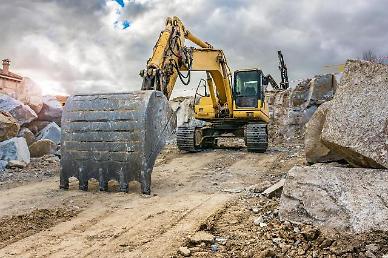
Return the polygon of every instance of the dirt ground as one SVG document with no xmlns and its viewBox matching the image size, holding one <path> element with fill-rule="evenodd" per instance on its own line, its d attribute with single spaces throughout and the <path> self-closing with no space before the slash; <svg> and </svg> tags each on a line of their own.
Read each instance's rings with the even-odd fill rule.
<svg viewBox="0 0 388 258">
<path fill-rule="evenodd" d="M 152 183 L 152 196 L 139 195 L 140 188 L 137 183 L 131 184 L 129 194 L 114 191 L 115 186 L 111 185 L 112 192 L 107 193 L 97 192 L 98 185 L 90 183 L 90 192 L 80 192 L 76 181 L 71 182 L 70 191 L 59 190 L 59 161 L 52 157 L 34 160 L 26 169 L 7 170 L 0 177 L 0 222 L 2 226 L 0 233 L 0 257 L 181 257 L 180 247 L 188 247 L 191 257 L 324 257 L 328 255 L 346 256 L 355 253 L 365 256 L 369 250 L 366 245 L 377 242 L 378 249 L 373 251 L 378 254 L 388 251 L 388 247 L 383 244 L 388 238 L 382 233 L 377 232 L 375 236 L 361 236 L 353 241 L 351 246 L 340 242 L 347 237 L 324 237 L 320 231 L 305 225 L 293 225 L 279 220 L 277 216 L 278 198 L 269 199 L 259 194 L 267 187 L 281 179 L 292 166 L 303 163 L 302 146 L 295 145 L 290 147 L 271 147 L 265 154 L 249 153 L 244 149 L 220 149 L 195 153 L 181 153 L 173 146 L 168 146 L 160 156 L 154 169 Z M 208 242 L 204 241 L 194 243 L 189 239 L 199 231 L 203 231 L 215 237 L 215 241 Z M 261 216 L 259 225 L 253 222 Z M 343 251 L 345 246 L 350 248 Z"/>
</svg>

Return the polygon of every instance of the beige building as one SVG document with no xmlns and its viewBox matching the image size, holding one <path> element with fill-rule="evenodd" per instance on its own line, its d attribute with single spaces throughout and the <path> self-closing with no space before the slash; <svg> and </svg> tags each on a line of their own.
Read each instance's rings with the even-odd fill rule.
<svg viewBox="0 0 388 258">
<path fill-rule="evenodd" d="M 2 60 L 2 69 L 0 69 L 0 93 L 4 93 L 15 98 L 21 94 L 23 90 L 23 86 L 22 83 L 23 77 L 14 73 L 10 72 L 9 67 L 10 69 L 10 61 L 9 59 L 6 59 Z"/>
</svg>

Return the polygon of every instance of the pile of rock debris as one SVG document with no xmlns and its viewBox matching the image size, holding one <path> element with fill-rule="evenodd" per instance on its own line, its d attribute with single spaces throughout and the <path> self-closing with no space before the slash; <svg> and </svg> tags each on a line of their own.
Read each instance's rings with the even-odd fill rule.
<svg viewBox="0 0 388 258">
<path fill-rule="evenodd" d="M 280 203 L 280 217 L 284 220 L 300 223 L 306 223 L 325 228 L 343 232 L 364 233 L 375 231 L 388 231 L 388 92 L 388 65 L 374 63 L 365 61 L 349 60 L 346 64 L 344 74 L 332 100 L 320 106 L 306 125 L 305 140 L 305 148 L 306 160 L 313 166 L 295 167 L 289 171 L 284 187 Z"/>
<path fill-rule="evenodd" d="M 2 171 L 7 167 L 17 167 L 22 168 L 26 166 L 30 163 L 30 157 L 40 157 L 49 154 L 57 154 L 59 148 L 61 131 L 60 124 L 62 113 L 62 105 L 55 97 L 49 96 L 41 97 L 39 103 L 34 102 L 34 105 L 29 105 L 29 102 L 23 102 L 8 95 L 0 93 L 0 171 Z"/>
<path fill-rule="evenodd" d="M 304 137 L 304 126 L 311 118 L 320 105 L 332 99 L 337 89 L 337 83 L 335 75 L 331 74 L 327 74 L 323 75 L 317 75 L 310 79 L 304 80 L 294 87 L 286 90 L 274 91 L 267 92 L 269 103 L 271 120 L 269 126 L 269 133 L 270 141 L 275 144 L 288 144 L 300 141 L 302 142 Z"/>
</svg>

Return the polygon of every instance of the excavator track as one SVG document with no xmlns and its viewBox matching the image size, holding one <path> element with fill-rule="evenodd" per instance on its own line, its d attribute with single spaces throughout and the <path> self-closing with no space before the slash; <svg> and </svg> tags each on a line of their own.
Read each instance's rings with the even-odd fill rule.
<svg viewBox="0 0 388 258">
<path fill-rule="evenodd" d="M 120 191 L 128 192 L 128 181 L 138 181 L 141 185 L 141 189 L 144 194 L 150 194 L 151 180 L 151 173 L 156 157 L 165 144 L 166 139 L 175 127 L 176 119 L 165 96 L 159 91 L 137 91 L 128 93 L 83 95 L 70 96 L 66 103 L 62 117 L 60 189 L 69 189 L 69 177 L 78 178 L 80 190 L 88 191 L 88 180 L 92 178 L 98 180 L 101 191 L 108 191 L 108 181 L 115 180 L 120 184 Z"/>
<path fill-rule="evenodd" d="M 176 135 L 177 135 L 177 145 L 179 150 L 181 150 L 190 152 L 194 152 L 198 151 L 195 145 L 195 127 L 183 126 L 179 126 L 181 127 L 178 127 Z"/>
<path fill-rule="evenodd" d="M 267 126 L 266 124 L 258 123 L 250 123 L 246 125 L 245 132 L 245 140 L 248 151 L 253 152 L 264 152 L 267 150 L 268 146 L 268 139 Z"/>
</svg>

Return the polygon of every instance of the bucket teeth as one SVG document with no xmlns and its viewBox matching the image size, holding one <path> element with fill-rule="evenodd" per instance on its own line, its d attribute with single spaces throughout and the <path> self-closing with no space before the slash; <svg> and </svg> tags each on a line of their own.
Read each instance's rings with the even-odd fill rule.
<svg viewBox="0 0 388 258">
<path fill-rule="evenodd" d="M 105 174 L 101 168 L 99 168 L 99 187 L 100 191 L 108 191 L 108 183 L 110 181 L 105 178 Z"/>
<path fill-rule="evenodd" d="M 109 180 L 119 181 L 120 191 L 128 192 L 128 182 L 134 180 L 140 182 L 143 193 L 150 194 L 151 174 L 157 156 L 163 147 L 166 139 L 172 132 L 175 127 L 176 119 L 165 96 L 159 91 L 140 91 L 128 93 L 85 95 L 70 96 L 64 108 L 62 120 L 60 188 L 69 189 L 69 177 L 78 178 L 80 190 L 88 191 L 88 180 L 93 178 L 99 181 L 100 191 L 107 191 Z"/>
</svg>

